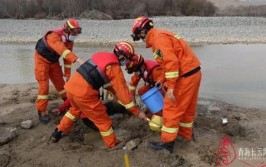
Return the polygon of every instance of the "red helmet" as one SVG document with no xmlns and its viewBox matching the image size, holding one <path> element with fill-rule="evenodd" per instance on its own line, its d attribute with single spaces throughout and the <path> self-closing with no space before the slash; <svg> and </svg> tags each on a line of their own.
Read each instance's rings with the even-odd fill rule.
<svg viewBox="0 0 266 167">
<path fill-rule="evenodd" d="M 116 43 L 113 51 L 117 56 L 122 55 L 127 59 L 131 59 L 131 58 L 134 54 L 135 53 L 134 48 L 129 42 L 123 42 L 125 41 Z"/>
<path fill-rule="evenodd" d="M 127 61 L 126 66 L 126 70 L 129 74 L 133 74 L 132 73 L 140 70 L 142 65 L 144 64 L 144 60 L 142 56 L 138 54 L 136 54 L 133 56 L 132 57 L 130 61 Z"/>
<path fill-rule="evenodd" d="M 139 16 L 141 17 L 136 18 L 134 21 L 132 28 L 132 33 L 134 33 L 130 36 L 132 36 L 134 41 L 138 41 L 141 38 L 145 38 L 141 36 L 140 35 L 141 31 L 144 30 L 145 30 L 145 35 L 149 29 L 153 28 L 153 21 L 150 19 L 144 16 Z"/>
<path fill-rule="evenodd" d="M 81 28 L 78 21 L 74 18 L 70 18 L 70 20 L 69 18 L 63 26 L 63 30 L 64 29 L 66 33 L 74 35 L 77 35 L 81 33 Z"/>
</svg>

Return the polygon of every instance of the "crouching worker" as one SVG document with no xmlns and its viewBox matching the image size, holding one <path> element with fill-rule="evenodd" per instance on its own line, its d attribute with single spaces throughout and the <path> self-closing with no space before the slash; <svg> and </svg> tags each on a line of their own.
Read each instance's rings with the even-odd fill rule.
<svg viewBox="0 0 266 167">
<path fill-rule="evenodd" d="M 131 95 L 135 98 L 136 90 L 138 84 L 141 79 L 146 83 L 138 89 L 138 94 L 141 96 L 154 86 L 156 82 L 164 79 L 164 75 L 162 67 L 159 64 L 152 60 L 144 60 L 142 56 L 140 55 L 134 55 L 131 59 L 131 61 L 126 63 L 126 70 L 128 74 L 132 74 L 133 73 L 129 87 Z M 150 112 L 149 112 L 150 117 L 154 114 Z M 157 115 L 161 115 L 161 112 L 157 113 L 155 114 Z M 163 90 L 162 93 L 164 93 Z"/>
<path fill-rule="evenodd" d="M 125 107 L 136 116 L 146 121 L 146 117 L 144 113 L 135 105 L 131 97 L 122 72 L 120 65 L 125 64 L 124 61 L 126 61 L 123 57 L 123 55 L 106 52 L 96 52 L 92 57 L 79 67 L 75 73 L 65 85 L 67 96 L 70 102 L 71 106 L 69 110 L 64 116 L 59 124 L 53 133 L 51 138 L 53 142 L 59 142 L 62 133 L 68 133 L 70 130 L 75 120 L 80 117 L 81 113 L 83 113 L 96 125 L 100 132 L 103 139 L 104 143 L 107 148 L 111 148 L 117 145 L 119 142 L 116 137 L 112 128 L 112 121 L 107 114 L 105 106 L 99 97 L 99 89 L 102 87 L 110 91 L 118 97 L 118 98 Z"/>
</svg>

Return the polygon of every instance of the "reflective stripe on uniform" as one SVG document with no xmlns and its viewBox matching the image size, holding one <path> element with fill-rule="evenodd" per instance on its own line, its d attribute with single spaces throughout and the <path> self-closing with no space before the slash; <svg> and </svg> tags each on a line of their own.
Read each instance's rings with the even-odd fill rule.
<svg viewBox="0 0 266 167">
<path fill-rule="evenodd" d="M 66 90 L 64 89 L 60 91 L 58 91 L 58 94 L 62 95 L 62 94 L 66 93 Z"/>
<path fill-rule="evenodd" d="M 68 56 L 66 55 L 72 51 L 69 50 L 65 50 L 61 56 L 65 59 L 65 57 Z"/>
<path fill-rule="evenodd" d="M 166 72 L 165 74 L 165 78 L 177 78 L 179 76 L 179 72 L 178 71 L 176 72 Z"/>
<path fill-rule="evenodd" d="M 48 99 L 48 95 L 38 95 L 37 98 L 38 100 L 43 99 Z"/>
<path fill-rule="evenodd" d="M 77 120 L 76 119 L 71 113 L 68 112 L 64 115 L 73 121 Z"/>
<path fill-rule="evenodd" d="M 174 37 L 178 39 L 182 38 L 180 36 L 176 34 Z"/>
<path fill-rule="evenodd" d="M 129 85 L 129 90 L 135 90 L 137 88 L 134 86 Z"/>
<path fill-rule="evenodd" d="M 180 122 L 179 126 L 189 128 L 193 126 L 193 122 L 186 123 Z"/>
<path fill-rule="evenodd" d="M 102 132 L 100 132 L 102 136 L 108 136 L 112 134 L 113 132 L 113 128 L 111 127 L 108 131 Z"/>
<path fill-rule="evenodd" d="M 131 102 L 127 104 L 123 104 L 120 100 L 117 100 L 118 103 L 122 105 L 127 109 L 131 108 L 131 107 L 135 106 L 135 104 L 132 100 Z"/>
<path fill-rule="evenodd" d="M 177 133 L 178 132 L 178 128 L 170 128 L 163 126 L 161 130 L 166 132 L 169 133 Z"/>
<path fill-rule="evenodd" d="M 70 64 L 64 64 L 64 67 L 67 68 L 72 68 L 72 65 Z"/>
</svg>

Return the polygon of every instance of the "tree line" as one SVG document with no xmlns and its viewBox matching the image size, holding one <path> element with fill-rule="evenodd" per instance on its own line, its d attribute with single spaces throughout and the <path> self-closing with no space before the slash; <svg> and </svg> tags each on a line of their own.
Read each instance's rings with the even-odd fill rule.
<svg viewBox="0 0 266 167">
<path fill-rule="evenodd" d="M 229 7 L 221 11 L 220 11 L 210 2 L 206 0 L 135 0 L 0 0 L 0 18 L 27 19 L 27 18 L 44 19 L 62 19 L 71 17 L 95 19 L 125 19 L 134 18 L 141 15 L 150 16 L 266 16 L 266 5 L 256 6 L 251 6 Z"/>
<path fill-rule="evenodd" d="M 152 16 L 211 16 L 215 15 L 216 7 L 212 3 L 205 0 L 140 0 L 142 1 L 134 0 L 0 0 L 0 18 L 12 18 L 16 19 L 37 18 L 35 19 L 51 18 L 56 19 L 72 17 L 80 18 L 81 17 L 95 19 L 125 19 L 134 18 L 141 15 Z"/>
</svg>

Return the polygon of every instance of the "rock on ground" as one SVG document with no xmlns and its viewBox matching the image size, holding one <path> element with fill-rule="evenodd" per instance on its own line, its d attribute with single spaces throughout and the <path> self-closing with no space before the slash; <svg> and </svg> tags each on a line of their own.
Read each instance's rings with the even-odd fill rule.
<svg viewBox="0 0 266 167">
<path fill-rule="evenodd" d="M 7 143 L 17 136 L 17 129 L 15 128 L 6 128 L 0 127 L 0 135 L 1 133 L 0 138 L 0 146 Z"/>
</svg>

